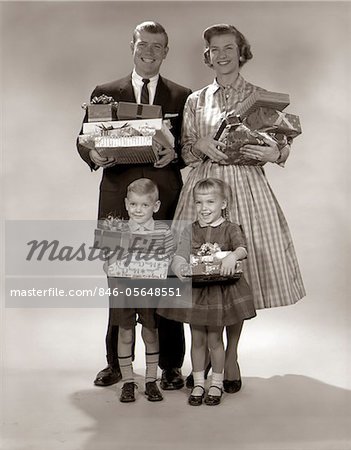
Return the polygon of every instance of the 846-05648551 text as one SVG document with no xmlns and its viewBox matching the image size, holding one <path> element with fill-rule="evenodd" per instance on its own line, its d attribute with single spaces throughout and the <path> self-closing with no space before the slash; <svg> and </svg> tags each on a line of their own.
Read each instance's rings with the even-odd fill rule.
<svg viewBox="0 0 351 450">
<path fill-rule="evenodd" d="M 122 290 L 116 287 L 112 289 L 110 288 L 96 287 L 93 289 L 69 289 L 69 290 L 52 287 L 54 288 L 42 289 L 33 288 L 31 289 L 10 289 L 10 297 L 66 297 L 74 297 L 76 296 L 81 297 L 104 296 L 115 295 L 113 296 L 124 295 L 127 297 L 143 297 L 147 296 L 166 297 L 166 296 L 173 297 L 181 297 L 181 292 L 179 288 L 169 287 L 157 288 L 159 287 L 127 287 Z"/>
</svg>

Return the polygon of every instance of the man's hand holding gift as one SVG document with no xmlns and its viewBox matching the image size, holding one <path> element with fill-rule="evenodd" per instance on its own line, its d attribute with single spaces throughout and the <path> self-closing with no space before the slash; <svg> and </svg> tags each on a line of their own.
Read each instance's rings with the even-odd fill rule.
<svg viewBox="0 0 351 450">
<path fill-rule="evenodd" d="M 171 124 L 169 120 L 164 120 L 162 124 L 161 130 L 158 130 L 153 138 L 153 147 L 157 152 L 159 159 L 154 165 L 155 168 L 162 168 L 166 166 L 170 163 L 177 158 L 177 154 L 174 148 L 174 138 L 170 130 Z"/>
<path fill-rule="evenodd" d="M 99 154 L 96 150 L 90 150 L 89 155 L 89 156 L 91 160 L 96 166 L 104 168 L 108 168 L 113 166 L 117 163 L 114 157 L 104 157 Z"/>
<path fill-rule="evenodd" d="M 167 148 L 162 148 L 162 146 L 161 145 L 161 149 L 157 151 L 160 158 L 154 165 L 155 168 L 162 168 L 166 166 L 175 159 L 176 159 L 177 155 L 174 149 L 169 147 Z"/>
</svg>

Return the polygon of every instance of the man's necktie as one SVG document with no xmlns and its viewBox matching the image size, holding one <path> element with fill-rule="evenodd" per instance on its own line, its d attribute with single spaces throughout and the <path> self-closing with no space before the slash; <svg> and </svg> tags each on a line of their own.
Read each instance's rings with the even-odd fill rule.
<svg viewBox="0 0 351 450">
<path fill-rule="evenodd" d="M 143 83 L 141 94 L 141 103 L 144 104 L 149 104 L 149 98 L 148 83 L 151 81 L 148 79 L 142 79 Z"/>
</svg>

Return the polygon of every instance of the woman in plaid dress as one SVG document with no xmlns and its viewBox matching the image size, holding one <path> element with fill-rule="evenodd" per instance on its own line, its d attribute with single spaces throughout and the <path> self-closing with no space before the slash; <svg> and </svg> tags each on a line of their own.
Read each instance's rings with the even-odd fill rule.
<svg viewBox="0 0 351 450">
<path fill-rule="evenodd" d="M 206 47 L 204 55 L 206 64 L 215 71 L 216 77 L 213 83 L 189 95 L 184 111 L 182 143 L 183 147 L 182 154 L 184 160 L 192 169 L 183 187 L 174 219 L 194 222 L 196 215 L 192 194 L 194 186 L 198 180 L 210 177 L 221 179 L 231 187 L 232 198 L 229 199 L 228 210 L 229 220 L 242 226 L 247 242 L 248 258 L 245 272 L 252 290 L 256 309 L 274 307 L 293 304 L 305 296 L 305 292 L 292 240 L 286 220 L 266 178 L 262 165 L 268 162 L 275 163 L 283 166 L 289 154 L 289 144 L 280 151 L 276 143 L 267 139 L 264 146 L 258 145 L 247 145 L 241 149 L 243 155 L 257 160 L 261 165 L 225 165 L 226 156 L 221 150 L 225 145 L 213 139 L 223 119 L 229 115 L 234 115 L 238 107 L 251 93 L 262 89 L 245 81 L 239 73 L 240 67 L 248 60 L 252 58 L 250 47 L 244 36 L 234 26 L 222 24 L 209 27 L 204 32 Z M 241 323 L 227 328 L 228 343 L 226 356 L 224 388 L 226 392 L 237 392 L 241 386 L 240 370 L 237 361 L 237 346 L 241 331 Z"/>
</svg>

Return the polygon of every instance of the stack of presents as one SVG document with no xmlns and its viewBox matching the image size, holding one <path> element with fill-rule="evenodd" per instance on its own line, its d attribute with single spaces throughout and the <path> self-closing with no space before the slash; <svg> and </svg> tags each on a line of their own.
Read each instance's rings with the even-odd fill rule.
<svg viewBox="0 0 351 450">
<path fill-rule="evenodd" d="M 103 157 L 113 156 L 118 164 L 155 163 L 158 159 L 157 149 L 161 147 L 174 147 L 174 138 L 168 127 L 169 121 L 162 121 L 162 106 L 155 105 L 139 104 L 127 102 L 115 102 L 112 97 L 102 96 L 93 98 L 91 103 L 82 105 L 87 112 L 87 121 L 83 125 L 82 133 L 79 137 L 79 143 L 87 148 L 94 149 Z"/>
<path fill-rule="evenodd" d="M 240 153 L 240 149 L 244 144 L 262 145 L 266 144 L 263 138 L 274 140 L 281 149 L 295 137 L 301 134 L 301 128 L 299 116 L 282 111 L 291 103 L 288 94 L 260 90 L 253 93 L 241 103 L 235 113 L 224 118 L 216 134 L 215 139 L 224 142 L 226 146 L 225 152 L 228 157 L 224 164 L 236 164 L 259 165 L 265 164 L 260 161 L 252 159 Z"/>
</svg>

